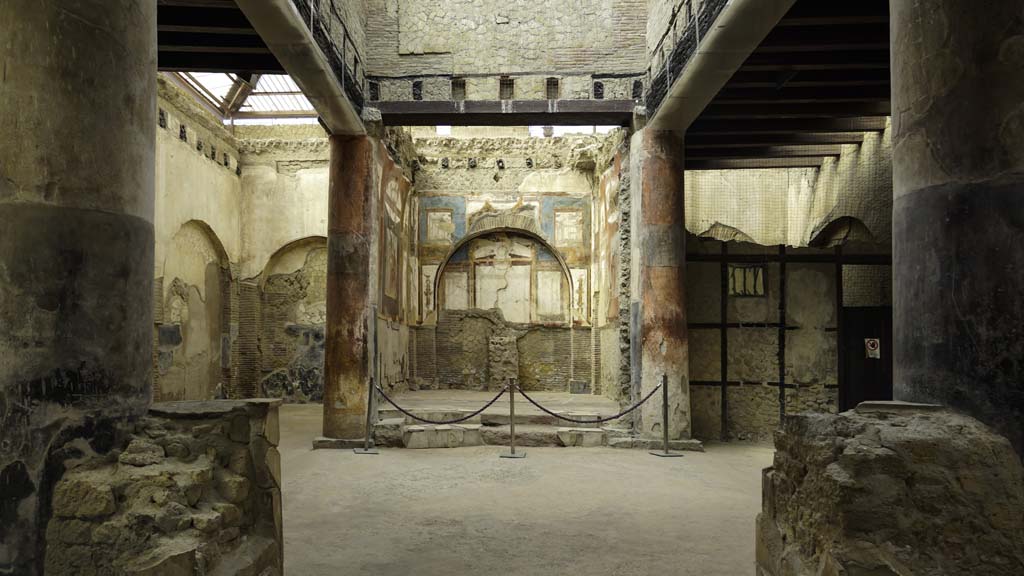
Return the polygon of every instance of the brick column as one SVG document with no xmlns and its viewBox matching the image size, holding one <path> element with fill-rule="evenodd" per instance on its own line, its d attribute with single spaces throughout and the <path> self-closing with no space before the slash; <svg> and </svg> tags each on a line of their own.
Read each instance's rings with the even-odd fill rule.
<svg viewBox="0 0 1024 576">
<path fill-rule="evenodd" d="M 348 137 L 334 136 L 330 138 L 331 154 L 329 197 L 326 344 L 324 375 L 324 408 L 323 433 L 326 438 L 355 439 L 364 437 L 367 392 L 371 375 L 372 321 L 371 276 L 377 273 L 375 262 L 371 259 L 374 232 L 373 139 L 363 136 Z"/>
<path fill-rule="evenodd" d="M 631 346 L 633 396 L 635 400 L 651 391 L 667 374 L 669 390 L 669 434 L 671 439 L 684 439 L 690 436 L 687 326 L 685 300 L 685 243 L 683 142 L 677 134 L 643 129 L 632 136 L 630 163 L 632 207 Z M 660 436 L 662 428 L 662 400 L 659 392 L 640 410 L 639 429 L 644 434 Z"/>
</svg>

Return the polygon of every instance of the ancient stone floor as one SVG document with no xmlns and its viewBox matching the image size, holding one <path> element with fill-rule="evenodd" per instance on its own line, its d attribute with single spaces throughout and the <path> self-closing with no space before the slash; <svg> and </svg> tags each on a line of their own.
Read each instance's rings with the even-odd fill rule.
<svg viewBox="0 0 1024 576">
<path fill-rule="evenodd" d="M 709 444 L 706 453 L 687 452 L 684 458 L 660 459 L 639 450 L 600 448 L 529 448 L 525 460 L 498 459 L 503 448 L 487 446 L 452 449 L 383 449 L 378 456 L 358 456 L 347 450 L 311 450 L 310 439 L 320 434 L 322 408 L 318 405 L 287 405 L 280 411 L 286 572 L 289 576 L 352 575 L 378 576 L 492 574 L 523 576 L 612 576 L 651 575 L 736 576 L 754 572 L 754 519 L 760 508 L 761 469 L 772 462 L 770 446 L 745 444 Z"/>
</svg>

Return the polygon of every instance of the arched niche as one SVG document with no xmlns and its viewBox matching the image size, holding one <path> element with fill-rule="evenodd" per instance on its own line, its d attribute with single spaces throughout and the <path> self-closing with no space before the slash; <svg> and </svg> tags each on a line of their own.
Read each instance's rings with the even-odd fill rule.
<svg viewBox="0 0 1024 576">
<path fill-rule="evenodd" d="M 154 399 L 159 400 L 205 400 L 227 395 L 231 389 L 232 372 L 224 344 L 230 340 L 230 322 L 232 299 L 232 281 L 227 253 L 218 236 L 207 223 L 199 220 L 190 220 L 182 225 L 172 238 L 166 250 L 158 279 L 161 289 L 156 311 L 157 351 L 154 375 Z"/>
<path fill-rule="evenodd" d="M 506 234 L 510 236 L 526 238 L 535 242 L 552 255 L 560 268 L 567 290 L 567 304 L 565 312 L 565 319 L 570 328 L 573 323 L 572 305 L 573 299 L 573 281 L 570 269 L 563 256 L 545 239 L 535 230 L 525 227 L 517 227 L 500 225 L 473 230 L 454 244 L 439 265 L 435 273 L 433 281 L 433 292 L 432 296 L 433 308 L 440 315 L 442 311 L 441 295 L 443 290 L 442 283 L 445 271 L 457 253 L 464 248 L 468 247 L 475 240 L 481 239 L 500 234 Z"/>
</svg>

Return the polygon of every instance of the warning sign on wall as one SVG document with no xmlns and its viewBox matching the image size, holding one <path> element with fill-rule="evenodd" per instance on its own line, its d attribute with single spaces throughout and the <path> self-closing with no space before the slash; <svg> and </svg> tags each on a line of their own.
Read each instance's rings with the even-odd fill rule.
<svg viewBox="0 0 1024 576">
<path fill-rule="evenodd" d="M 880 348 L 880 339 L 874 338 L 867 338 L 864 340 L 865 344 L 865 348 L 866 358 L 871 359 L 881 359 Z"/>
</svg>

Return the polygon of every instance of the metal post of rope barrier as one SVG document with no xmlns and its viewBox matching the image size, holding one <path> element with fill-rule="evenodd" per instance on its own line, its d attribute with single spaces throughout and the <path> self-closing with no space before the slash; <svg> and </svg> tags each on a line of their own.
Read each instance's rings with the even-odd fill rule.
<svg viewBox="0 0 1024 576">
<path fill-rule="evenodd" d="M 371 376 L 369 384 L 369 388 L 367 400 L 367 405 L 366 426 L 364 444 L 363 448 L 356 448 L 352 451 L 357 454 L 380 454 L 376 448 L 371 446 L 372 432 L 372 411 L 374 408 L 374 391 L 375 381 Z"/>
<path fill-rule="evenodd" d="M 515 393 L 516 387 L 514 378 L 508 377 L 509 408 L 510 428 L 510 452 L 501 454 L 499 458 L 525 458 L 526 454 L 522 452 L 517 453 L 515 445 Z"/>
<path fill-rule="evenodd" d="M 662 381 L 662 397 L 663 403 L 662 410 L 663 422 L 662 420 L 663 443 L 663 451 L 650 451 L 650 454 L 660 457 L 682 457 L 683 454 L 669 452 L 669 439 L 668 416 L 669 407 L 668 396 L 668 379 L 666 374 L 663 374 Z"/>
</svg>

